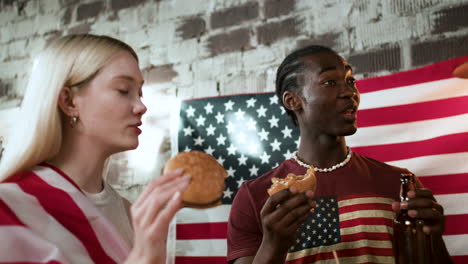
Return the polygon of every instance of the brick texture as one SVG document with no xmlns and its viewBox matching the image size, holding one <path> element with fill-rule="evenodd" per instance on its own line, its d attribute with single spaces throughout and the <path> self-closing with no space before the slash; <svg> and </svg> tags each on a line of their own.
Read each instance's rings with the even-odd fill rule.
<svg viewBox="0 0 468 264">
<path fill-rule="evenodd" d="M 267 0 L 264 7 L 265 17 L 269 18 L 276 17 L 289 14 L 293 11 L 294 11 L 296 3 L 296 0 Z"/>
<path fill-rule="evenodd" d="M 434 22 L 435 24 L 432 33 L 436 34 L 440 33 L 456 31 L 460 29 L 468 27 L 468 4 L 456 6 L 439 11 L 434 14 L 435 18 Z"/>
<path fill-rule="evenodd" d="M 239 24 L 243 22 L 252 20 L 258 17 L 259 13 L 259 6 L 257 2 L 249 2 L 249 3 L 215 12 L 211 16 L 211 27 L 214 29 L 218 28 L 231 26 Z"/>
<path fill-rule="evenodd" d="M 73 8 L 69 7 L 65 9 L 62 16 L 61 21 L 63 25 L 67 25 L 71 22 L 72 16 Z"/>
<path fill-rule="evenodd" d="M 0 6 L 3 7 L 9 6 L 13 4 L 15 1 L 16 0 L 1 0 L 0 2 Z"/>
<path fill-rule="evenodd" d="M 91 24 L 90 24 L 84 23 L 86 24 L 81 24 L 73 27 L 68 30 L 68 34 L 84 34 L 89 33 L 91 28 Z"/>
<path fill-rule="evenodd" d="M 115 11 L 119 11 L 119 10 L 127 8 L 136 6 L 148 1 L 142 0 L 111 0 L 111 9 Z"/>
<path fill-rule="evenodd" d="M 102 11 L 103 7 L 103 2 L 101 1 L 96 1 L 98 2 L 94 2 L 87 4 L 83 4 L 77 7 L 77 20 L 80 21 L 86 19 L 95 17 Z"/>
<path fill-rule="evenodd" d="M 173 64 L 168 64 L 166 65 L 152 66 L 148 68 L 147 68 L 142 71 L 144 79 L 147 84 L 164 83 L 166 83 L 172 81 L 178 74 L 173 68 Z"/>
<path fill-rule="evenodd" d="M 215 56 L 224 53 L 237 51 L 241 51 L 246 49 L 251 48 L 250 43 L 250 36 L 248 28 L 244 28 L 212 36 L 208 40 L 208 48 L 212 56 Z"/>
<path fill-rule="evenodd" d="M 7 82 L 3 80 L 0 80 L 0 98 L 8 97 L 10 95 L 12 88 L 12 87 L 11 83 Z"/>
<path fill-rule="evenodd" d="M 427 8 L 429 8 L 435 6 L 440 3 L 444 1 L 445 0 L 392 0 L 392 1 L 385 2 L 390 5 L 390 11 L 395 14 L 400 15 L 410 15 L 418 13 Z"/>
<path fill-rule="evenodd" d="M 340 39 L 341 33 L 331 32 L 330 33 L 319 35 L 304 39 L 301 39 L 297 41 L 297 49 L 310 45 L 320 45 L 330 47 L 335 50 L 342 50 L 339 46 L 338 40 Z"/>
<path fill-rule="evenodd" d="M 355 73 L 364 74 L 375 72 L 384 71 L 384 70 L 391 71 L 396 71 L 401 68 L 400 49 L 399 45 L 386 45 L 380 49 L 360 54 L 353 54 L 348 57 L 348 61 L 352 66 Z"/>
<path fill-rule="evenodd" d="M 423 42 L 419 43 L 414 43 L 411 47 L 411 54 L 412 62 L 413 66 L 420 66 L 462 56 L 468 55 L 468 36 L 467 35 L 460 37 L 456 37 L 448 39 L 441 39 L 430 41 Z"/>
<path fill-rule="evenodd" d="M 182 22 L 177 29 L 177 32 L 180 37 L 185 40 L 193 38 L 197 38 L 204 34 L 206 30 L 206 23 L 205 21 L 202 17 L 199 16 L 195 17 L 183 18 Z"/>
<path fill-rule="evenodd" d="M 271 22 L 258 27 L 257 30 L 258 43 L 262 44 L 267 45 L 271 44 L 281 39 L 289 37 L 295 37 L 299 35 L 299 29 L 302 22 L 294 18 L 290 18 L 277 22 Z"/>
</svg>

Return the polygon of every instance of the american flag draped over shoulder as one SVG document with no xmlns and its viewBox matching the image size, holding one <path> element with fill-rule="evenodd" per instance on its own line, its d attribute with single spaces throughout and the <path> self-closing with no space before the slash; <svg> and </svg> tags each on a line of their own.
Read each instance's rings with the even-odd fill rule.
<svg viewBox="0 0 468 264">
<path fill-rule="evenodd" d="M 0 236 L 2 240 L 0 248 L 0 263 L 21 264 L 27 263 L 32 264 L 46 263 L 50 264 L 89 263 L 109 264 L 122 263 L 128 256 L 130 249 L 128 245 L 110 222 L 101 213 L 70 179 L 57 170 L 47 165 L 35 167 L 32 171 L 19 174 L 0 184 Z"/>
<path fill-rule="evenodd" d="M 468 206 L 468 119 L 468 80 L 452 78 L 452 70 L 461 63 L 468 61 L 467 56 L 400 73 L 358 81 L 358 87 L 361 93 L 361 104 L 358 113 L 358 132 L 347 139 L 348 145 L 356 152 L 396 166 L 407 168 L 415 173 L 426 187 L 432 189 L 437 200 L 444 206 L 446 218 L 445 242 L 456 263 L 468 263 Z M 186 101 L 181 104 L 178 140 L 178 151 L 200 150 L 212 155 L 229 171 L 222 206 L 205 210 L 183 209 L 177 216 L 176 264 L 197 264 L 226 263 L 226 232 L 230 206 L 236 193 L 242 182 L 259 176 L 291 157 L 299 142 L 299 134 L 278 102 L 275 93 L 249 94 Z"/>
</svg>

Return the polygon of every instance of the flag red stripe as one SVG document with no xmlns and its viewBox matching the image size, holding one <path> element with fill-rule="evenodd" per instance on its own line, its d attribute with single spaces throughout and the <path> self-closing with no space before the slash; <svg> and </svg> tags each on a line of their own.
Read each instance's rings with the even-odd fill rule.
<svg viewBox="0 0 468 264">
<path fill-rule="evenodd" d="M 468 255 L 463 255 L 465 256 L 452 256 L 452 260 L 453 260 L 455 264 L 464 264 L 468 263 Z"/>
<path fill-rule="evenodd" d="M 367 218 L 353 219 L 342 221 L 340 222 L 340 226 L 341 228 L 345 228 L 352 227 L 360 225 L 385 225 L 391 227 L 393 224 L 392 219 L 390 219 L 379 217 L 365 217 Z"/>
<path fill-rule="evenodd" d="M 338 257 L 354 257 L 368 254 L 376 256 L 393 256 L 393 248 L 383 248 L 361 247 L 363 248 L 348 249 L 340 250 L 336 251 Z M 288 261 L 285 263 L 292 264 L 296 264 L 307 263 L 321 260 L 334 259 L 332 252 L 323 252 L 325 253 L 320 253 L 293 260 Z"/>
<path fill-rule="evenodd" d="M 227 239 L 227 222 L 210 222 L 208 223 L 181 224 L 177 224 L 176 229 L 176 236 L 178 240 L 203 239 Z"/>
<path fill-rule="evenodd" d="M 385 162 L 397 160 L 407 159 L 424 156 L 444 154 L 452 153 L 467 152 L 468 150 L 468 144 L 460 144 L 460 142 L 468 142 L 468 132 L 464 133 L 460 133 L 442 136 L 426 140 L 401 143 L 359 147 L 353 147 L 352 150 L 360 154 L 366 156 Z"/>
<path fill-rule="evenodd" d="M 425 188 L 431 189 L 434 194 L 447 194 L 464 193 L 468 193 L 468 173 L 459 174 L 439 175 L 419 177 L 419 179 Z"/>
<path fill-rule="evenodd" d="M 466 106 L 468 103 L 468 96 L 457 97 L 437 100 L 416 103 L 378 108 L 359 110 L 357 114 L 358 117 L 357 124 L 359 128 L 374 126 L 396 124 L 403 123 L 426 120 L 448 117 L 468 113 Z"/>
<path fill-rule="evenodd" d="M 453 235 L 468 234 L 468 215 L 466 214 L 462 214 L 460 215 L 446 215 L 445 217 L 446 221 L 445 226 L 445 230 L 444 235 Z"/>
<path fill-rule="evenodd" d="M 382 210 L 391 211 L 391 205 L 389 204 L 375 203 L 364 203 L 362 204 L 357 204 L 345 206 L 339 208 L 339 213 L 341 214 L 355 211 L 364 210 Z"/>
<path fill-rule="evenodd" d="M 0 219 L 1 225 L 10 225 L 21 226 L 25 226 L 16 216 L 16 215 L 10 208 L 3 200 L 0 200 Z"/>
<path fill-rule="evenodd" d="M 457 58 L 437 63 L 424 67 L 416 69 L 380 77 L 370 78 L 358 81 L 357 85 L 361 93 L 377 91 L 398 87 L 406 86 L 445 79 L 452 78 L 452 71 L 459 65 L 468 61 L 468 55 L 463 57 Z"/>
<path fill-rule="evenodd" d="M 341 235 L 341 242 L 349 242 L 363 240 L 371 240 L 390 241 L 393 237 L 388 233 L 363 232 L 359 232 L 359 233 L 350 234 L 346 235 Z"/>
<path fill-rule="evenodd" d="M 207 257 L 187 256 L 185 257 L 177 256 L 175 258 L 175 264 L 216 264 L 227 263 L 227 257 Z"/>
<path fill-rule="evenodd" d="M 84 214 L 69 195 L 64 191 L 51 186 L 36 175 L 34 175 L 18 183 L 18 184 L 23 191 L 36 197 L 43 208 L 61 224 L 78 238 L 82 243 L 95 263 L 115 263 L 110 257 L 103 253 L 104 251 L 95 233 Z M 67 208 L 67 214 L 63 214 L 63 208 Z"/>
</svg>

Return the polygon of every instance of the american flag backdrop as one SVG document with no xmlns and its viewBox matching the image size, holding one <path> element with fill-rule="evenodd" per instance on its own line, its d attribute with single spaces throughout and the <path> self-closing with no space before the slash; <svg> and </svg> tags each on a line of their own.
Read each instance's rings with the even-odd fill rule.
<svg viewBox="0 0 468 264">
<path fill-rule="evenodd" d="M 347 138 L 347 142 L 354 152 L 380 160 L 396 166 L 407 168 L 419 176 L 422 183 L 433 191 L 437 200 L 444 206 L 446 218 L 446 230 L 444 238 L 449 251 L 456 263 L 468 263 L 468 187 L 468 79 L 452 78 L 452 69 L 468 60 L 467 56 L 438 63 L 410 71 L 357 81 L 361 95 L 361 104 L 358 113 L 358 133 Z M 206 210 L 184 209 L 177 214 L 176 237 L 176 264 L 199 264 L 226 263 L 226 233 L 230 207 L 236 193 L 242 182 L 259 176 L 291 157 L 299 142 L 299 134 L 280 105 L 274 93 L 263 93 L 199 99 L 181 102 L 178 132 L 177 151 L 200 150 L 213 155 L 228 171 L 222 206 Z M 322 205 L 342 202 L 331 199 Z M 321 243 L 333 243 L 333 236 Z M 328 212 L 332 215 L 338 212 Z"/>
</svg>

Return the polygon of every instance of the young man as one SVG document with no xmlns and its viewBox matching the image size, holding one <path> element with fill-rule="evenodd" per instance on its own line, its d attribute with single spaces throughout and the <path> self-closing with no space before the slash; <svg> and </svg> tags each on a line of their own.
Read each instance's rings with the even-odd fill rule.
<svg viewBox="0 0 468 264">
<path fill-rule="evenodd" d="M 423 229 L 434 236 L 438 244 L 438 263 L 451 263 L 441 236 L 444 229 L 443 209 L 434 199 L 431 190 L 421 189 L 409 192 L 410 201 L 404 204 L 394 203 L 399 198 L 400 174 L 408 171 L 354 153 L 346 146 L 345 137 L 357 131 L 356 115 L 360 97 L 350 65 L 333 50 L 320 46 L 308 46 L 292 53 L 286 57 L 277 71 L 276 94 L 295 124 L 299 127 L 301 138 L 298 150 L 293 158 L 285 161 L 276 168 L 255 180 L 245 182 L 238 192 L 232 206 L 228 229 L 228 260 L 232 263 L 313 263 L 335 259 L 345 263 L 393 263 L 392 234 L 393 211 L 397 211 L 401 208 L 408 208 L 411 216 L 423 219 L 426 225 Z M 315 167 L 317 182 L 316 192 L 297 193 L 295 189 L 284 190 L 270 197 L 266 194 L 273 176 L 283 178 L 289 173 L 304 175 L 309 166 Z"/>
</svg>

